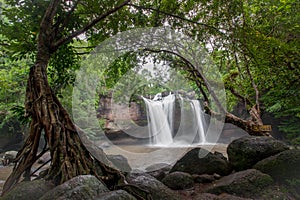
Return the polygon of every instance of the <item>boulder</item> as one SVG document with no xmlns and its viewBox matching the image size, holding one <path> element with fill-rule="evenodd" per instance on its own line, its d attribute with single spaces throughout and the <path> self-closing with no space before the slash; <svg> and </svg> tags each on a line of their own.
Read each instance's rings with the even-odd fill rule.
<svg viewBox="0 0 300 200">
<path fill-rule="evenodd" d="M 183 172 L 174 172 L 169 174 L 164 178 L 162 179 L 162 183 L 163 183 L 170 188 L 174 190 L 179 190 L 192 188 L 194 186 L 194 182 L 193 178 L 190 174 Z"/>
<path fill-rule="evenodd" d="M 255 164 L 259 161 L 288 149 L 287 145 L 280 141 L 267 136 L 246 136 L 233 141 L 233 142 L 228 145 L 227 152 L 229 161 L 232 166 L 234 170 L 239 171 L 251 168 Z"/>
<path fill-rule="evenodd" d="M 270 176 L 259 171 L 254 169 L 248 169 L 248 170 L 237 172 L 224 177 L 214 182 L 212 187 L 207 190 L 207 192 L 215 194 L 219 194 L 226 193 L 243 197 L 252 198 L 259 194 L 262 190 L 268 186 L 273 183 L 273 179 Z"/>
<path fill-rule="evenodd" d="M 108 160 L 110 160 L 114 166 L 118 169 L 123 172 L 130 172 L 132 169 L 129 164 L 127 158 L 122 155 L 107 155 Z"/>
<path fill-rule="evenodd" d="M 51 182 L 46 181 L 39 179 L 41 180 L 27 181 L 21 182 L 16 185 L 16 187 L 15 187 L 4 195 L 1 199 L 4 200 L 29 200 L 38 199 L 44 195 L 45 193 L 55 187 Z"/>
<path fill-rule="evenodd" d="M 123 190 L 117 190 L 113 191 L 104 193 L 102 193 L 98 196 L 93 199 L 95 200 L 136 200 L 136 198 L 130 194 Z"/>
<path fill-rule="evenodd" d="M 98 196 L 102 193 L 107 192 L 109 192 L 108 188 L 100 181 L 94 176 L 90 175 L 80 175 L 69 180 L 62 184 L 47 192 L 40 200 L 54 200 L 52 199 L 59 200 L 71 199 L 74 200 L 91 200 Z"/>
<path fill-rule="evenodd" d="M 153 177 L 148 174 L 144 173 L 129 173 L 127 177 L 127 181 L 131 184 L 133 184 L 149 192 L 152 197 L 153 200 L 178 200 L 180 199 L 176 193 L 159 181 Z"/>
<path fill-rule="evenodd" d="M 151 165 L 145 169 L 147 172 L 147 173 L 156 178 L 156 179 L 161 181 L 168 173 L 170 170 L 172 166 L 166 163 L 157 163 L 159 164 L 155 164 Z"/>
<path fill-rule="evenodd" d="M 284 183 L 286 183 L 290 180 L 294 179 L 299 181 L 300 179 L 300 150 L 296 149 L 291 149 L 293 150 L 288 150 L 267 158 L 263 160 L 260 161 L 253 166 L 253 168 L 257 169 L 269 175 L 274 178 L 274 180 Z M 300 190 L 300 185 L 299 188 Z"/>
<path fill-rule="evenodd" d="M 170 171 L 171 172 L 180 171 L 185 172 L 191 174 L 212 174 L 216 173 L 222 175 L 227 175 L 231 172 L 231 168 L 227 160 L 222 154 L 218 152 L 212 153 L 204 149 L 200 148 L 195 148 L 185 154 L 181 159 L 179 159 Z"/>
</svg>

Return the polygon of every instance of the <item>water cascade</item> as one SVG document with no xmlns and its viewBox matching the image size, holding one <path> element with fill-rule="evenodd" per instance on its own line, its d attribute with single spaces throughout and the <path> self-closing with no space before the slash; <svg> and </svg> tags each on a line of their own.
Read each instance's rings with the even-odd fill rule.
<svg viewBox="0 0 300 200">
<path fill-rule="evenodd" d="M 143 97 L 146 106 L 149 131 L 150 145 L 161 146 L 169 146 L 188 145 L 197 143 L 197 144 L 201 143 L 202 144 L 206 143 L 206 135 L 205 137 L 206 127 L 204 113 L 198 100 L 192 100 L 184 98 L 179 95 L 171 94 L 163 98 L 160 92 L 152 100 Z M 179 105 L 175 109 L 176 102 L 176 99 L 178 99 Z M 176 110 L 180 107 L 179 116 Z"/>
<path fill-rule="evenodd" d="M 150 144 L 155 145 L 162 146 L 166 146 L 170 145 L 173 141 L 172 134 L 173 115 L 174 111 L 175 96 L 171 94 L 168 96 L 164 98 L 160 97 L 162 95 L 158 94 L 154 97 L 154 99 L 153 100 L 147 99 L 143 97 L 144 100 L 147 108 L 147 115 L 150 137 Z"/>
</svg>

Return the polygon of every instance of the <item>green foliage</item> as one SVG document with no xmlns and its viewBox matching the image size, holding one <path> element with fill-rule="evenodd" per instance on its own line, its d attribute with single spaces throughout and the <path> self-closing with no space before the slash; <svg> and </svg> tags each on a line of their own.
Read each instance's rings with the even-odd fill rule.
<svg viewBox="0 0 300 200">
<path fill-rule="evenodd" d="M 70 111 L 71 107 L 72 86 L 75 78 L 75 73 L 85 53 L 89 52 L 91 48 L 118 32 L 141 27 L 158 26 L 166 24 L 198 41 L 202 45 L 207 48 L 220 71 L 226 88 L 228 106 L 230 112 L 241 99 L 234 92 L 249 100 L 244 109 L 248 109 L 255 104 L 255 92 L 252 81 L 256 84 L 260 93 L 260 98 L 262 109 L 272 113 L 281 120 L 280 129 L 285 132 L 288 139 L 297 142 L 300 134 L 300 94 L 299 89 L 300 69 L 299 65 L 300 3 L 295 0 L 250 0 L 246 1 L 234 0 L 223 2 L 213 0 L 177 1 L 173 0 L 151 1 L 140 0 L 132 2 L 138 6 L 126 6 L 106 19 L 101 21 L 83 35 L 62 46 L 52 55 L 48 69 L 48 76 L 50 85 Z M 21 105 L 25 91 L 26 79 L 29 67 L 33 65 L 35 60 L 37 37 L 39 33 L 39 25 L 49 1 L 39 1 L 1 0 L 0 39 L 0 110 L 2 119 L 14 115 L 9 108 L 14 108 L 14 113 L 21 113 Z M 117 86 L 120 90 L 115 92 L 116 97 L 122 97 L 122 89 L 131 86 L 135 89 L 135 93 L 140 95 L 151 94 L 177 86 L 196 88 L 196 84 L 186 81 L 186 85 L 178 80 L 169 80 L 169 84 L 150 85 L 154 82 L 163 82 L 165 74 L 161 73 L 152 74 L 147 70 L 142 71 L 140 76 L 131 76 L 126 80 L 121 80 L 131 69 L 139 67 L 146 56 L 139 52 L 125 54 L 103 70 L 97 72 L 100 78 L 100 82 L 96 92 L 101 95 L 106 95 Z M 61 38 L 80 28 L 118 4 L 121 1 L 106 1 L 88 0 L 78 4 L 77 8 L 71 15 L 67 14 L 72 5 L 65 1 L 61 1 L 54 23 L 60 24 L 56 37 Z M 175 73 L 191 78 L 189 73 L 183 70 L 182 65 L 175 56 L 163 55 L 151 55 L 152 58 L 156 58 L 160 61 L 167 61 L 171 68 L 176 69 Z"/>
</svg>

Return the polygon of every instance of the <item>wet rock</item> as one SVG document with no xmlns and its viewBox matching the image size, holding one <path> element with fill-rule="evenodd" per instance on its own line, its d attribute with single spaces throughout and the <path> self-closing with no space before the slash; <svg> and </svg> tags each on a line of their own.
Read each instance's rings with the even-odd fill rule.
<svg viewBox="0 0 300 200">
<path fill-rule="evenodd" d="M 169 174 L 164 178 L 162 179 L 162 183 L 163 183 L 170 188 L 174 190 L 180 190 L 192 188 L 194 186 L 194 182 L 193 178 L 190 174 L 183 172 L 174 172 Z"/>
<path fill-rule="evenodd" d="M 100 194 L 105 192 L 109 192 L 108 188 L 94 176 L 90 175 L 81 175 L 71 179 L 49 191 L 39 200 L 54 200 L 52 199 L 59 200 L 71 199 L 74 200 L 89 200 L 93 199 L 99 195 Z"/>
<path fill-rule="evenodd" d="M 155 164 L 150 166 L 146 168 L 147 174 L 149 174 L 154 177 L 158 180 L 160 180 L 160 181 L 167 175 L 170 170 L 172 166 L 166 163 L 157 163 L 159 164 Z"/>
<path fill-rule="evenodd" d="M 118 169 L 123 172 L 130 172 L 132 169 L 129 164 L 127 158 L 122 155 L 107 155 L 108 160 L 110 160 L 114 166 Z"/>
<path fill-rule="evenodd" d="M 144 173 L 130 173 L 127 177 L 128 182 L 137 186 L 149 192 L 152 197 L 153 200 L 178 200 L 180 199 L 176 193 L 159 181 L 153 177 L 148 174 Z"/>
<path fill-rule="evenodd" d="M 216 173 L 222 175 L 227 175 L 231 172 L 231 168 L 227 160 L 222 154 L 217 152 L 213 153 L 201 148 L 195 148 L 188 152 L 180 159 L 179 159 L 170 171 L 171 172 L 180 171 L 185 172 L 191 174 L 212 174 Z"/>
<path fill-rule="evenodd" d="M 258 162 L 258 163 L 253 166 L 253 168 L 257 169 L 263 172 L 264 173 L 268 174 L 274 178 L 274 180 L 278 181 L 282 183 L 287 183 L 288 180 L 294 180 L 292 179 L 298 180 L 296 179 L 300 180 L 300 150 L 294 149 L 292 150 L 288 150 L 267 158 Z M 300 185 L 299 187 L 299 192 L 300 190 Z"/>
<path fill-rule="evenodd" d="M 127 192 L 123 190 L 117 190 L 113 191 L 104 193 L 102 193 L 98 196 L 93 199 L 95 200 L 136 200 L 136 198 Z"/>
<path fill-rule="evenodd" d="M 208 189 L 207 192 L 215 194 L 219 194 L 226 193 L 243 197 L 252 198 L 259 194 L 262 191 L 268 186 L 273 183 L 273 179 L 270 176 L 259 171 L 254 169 L 248 169 L 248 170 L 237 172 L 221 178 L 221 179 L 214 182 L 212 188 Z"/>
<path fill-rule="evenodd" d="M 55 187 L 54 184 L 51 183 L 43 180 L 35 180 L 33 181 L 27 181 L 21 182 L 14 188 L 3 196 L 1 199 L 4 200 L 31 200 L 38 199 L 41 197 L 48 191 Z"/>
<path fill-rule="evenodd" d="M 265 137 L 259 136 L 247 136 L 238 139 L 229 144 L 227 151 L 229 161 L 233 168 L 237 171 L 245 170 L 250 168 L 259 161 L 288 149 L 288 146 L 282 142 L 266 136 Z"/>
<path fill-rule="evenodd" d="M 216 180 L 214 175 L 202 174 L 204 175 L 195 175 L 195 174 L 191 177 L 193 177 L 195 183 L 210 183 Z"/>
</svg>

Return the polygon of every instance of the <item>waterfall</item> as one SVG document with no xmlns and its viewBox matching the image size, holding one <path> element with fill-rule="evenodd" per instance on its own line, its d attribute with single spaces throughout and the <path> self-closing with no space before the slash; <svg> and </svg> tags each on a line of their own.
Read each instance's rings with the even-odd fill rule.
<svg viewBox="0 0 300 200">
<path fill-rule="evenodd" d="M 193 100 L 182 98 L 179 94 L 180 116 L 180 120 L 174 120 L 179 118 L 175 114 L 175 99 L 176 99 L 174 94 L 170 94 L 164 98 L 159 92 L 152 100 L 142 97 L 146 105 L 150 141 L 150 145 L 162 146 L 179 145 L 189 145 L 195 143 L 199 143 L 203 144 L 206 143 L 206 135 L 205 137 L 206 125 L 204 115 L 200 102 L 197 100 Z M 178 129 L 175 134 L 175 125 L 177 125 Z"/>
<path fill-rule="evenodd" d="M 204 113 L 201 108 L 200 102 L 197 100 L 191 100 L 191 104 L 194 109 L 192 109 L 193 113 L 194 114 L 197 126 L 197 134 L 199 143 L 206 143 L 205 129 L 204 126 L 205 122 Z"/>
<path fill-rule="evenodd" d="M 149 131 L 150 143 L 151 145 L 166 146 L 170 145 L 173 141 L 172 134 L 173 115 L 174 111 L 175 96 L 170 94 L 170 95 L 164 98 L 158 98 L 157 95 L 154 98 L 154 100 L 147 99 L 143 97 L 145 103 L 147 108 L 147 115 Z"/>
</svg>

